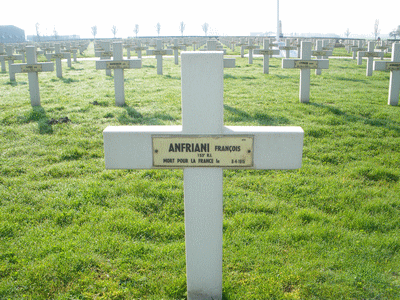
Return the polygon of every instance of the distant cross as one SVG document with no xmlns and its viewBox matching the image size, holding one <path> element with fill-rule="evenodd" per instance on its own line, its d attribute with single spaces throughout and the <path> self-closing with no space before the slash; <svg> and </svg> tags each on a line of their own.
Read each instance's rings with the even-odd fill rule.
<svg viewBox="0 0 400 300">
<path fill-rule="evenodd" d="M 310 69 L 329 69 L 329 60 L 311 60 L 311 49 L 312 45 L 311 42 L 306 42 L 302 41 L 301 44 L 301 55 L 300 60 L 296 59 L 282 59 L 282 68 L 295 68 L 300 69 L 300 83 L 299 96 L 300 102 L 304 103 L 308 103 L 310 99 Z"/>
<path fill-rule="evenodd" d="M 400 43 L 393 43 L 392 50 L 392 57 L 391 62 L 382 61 L 378 61 L 374 62 L 374 70 L 380 71 L 385 70 L 390 70 L 390 80 L 389 89 L 388 104 L 394 106 L 398 105 L 399 100 L 400 88 Z"/>
<path fill-rule="evenodd" d="M 185 49 L 185 46 L 181 46 L 178 44 L 178 40 L 176 37 L 173 41 L 173 43 L 174 43 L 172 47 L 170 47 L 174 52 L 174 57 L 175 65 L 178 65 L 179 61 L 179 50 L 183 49 L 184 47 Z"/>
<path fill-rule="evenodd" d="M 55 46 L 55 53 L 50 53 L 46 54 L 46 56 L 48 60 L 55 59 L 56 63 L 56 74 L 58 78 L 62 78 L 62 61 L 60 61 L 64 58 L 68 58 L 67 59 L 71 57 L 71 54 L 69 53 L 61 52 L 61 45 L 58 43 L 56 43 Z"/>
<path fill-rule="evenodd" d="M 223 169 L 296 169 L 301 167 L 303 142 L 303 130 L 299 127 L 249 126 L 224 126 L 223 117 L 224 112 L 223 99 L 223 52 L 183 52 L 181 56 L 182 82 L 182 126 L 109 126 L 103 131 L 106 169 L 148 169 L 183 168 L 184 180 L 184 203 L 187 286 L 188 300 L 207 299 L 222 300 L 222 248 L 223 216 Z"/>
<path fill-rule="evenodd" d="M 101 50 L 99 50 L 95 51 L 95 55 L 96 57 L 100 57 L 100 60 L 110 60 L 113 55 L 113 52 L 110 51 L 110 42 L 102 42 L 101 45 Z M 106 69 L 106 76 L 112 76 L 112 74 L 111 69 Z"/>
<path fill-rule="evenodd" d="M 147 50 L 148 48 L 147 46 L 143 46 L 141 45 L 141 41 L 139 41 L 141 40 L 137 41 L 135 48 L 134 46 L 134 50 L 135 50 L 137 54 L 139 59 L 142 58 L 142 51 Z"/>
<path fill-rule="evenodd" d="M 285 41 L 285 46 L 281 46 L 280 45 L 279 50 L 284 50 L 286 55 L 286 58 L 290 58 L 290 52 L 291 50 L 295 50 L 298 48 L 294 46 L 290 46 L 290 41 L 291 40 L 287 39 Z"/>
<path fill-rule="evenodd" d="M 40 97 L 38 76 L 38 72 L 50 72 L 54 71 L 54 64 L 49 62 L 43 63 L 37 63 L 36 56 L 36 46 L 26 46 L 27 63 L 16 64 L 12 64 L 11 68 L 14 73 L 28 73 L 29 87 L 30 97 L 32 106 L 40 106 Z"/>
<path fill-rule="evenodd" d="M 270 47 L 270 39 L 264 39 L 263 44 L 263 49 L 257 49 L 255 50 L 255 54 L 259 54 L 263 55 L 264 59 L 263 60 L 263 73 L 265 74 L 269 74 L 269 60 L 270 56 L 274 55 L 278 55 L 280 54 L 280 50 L 276 49 L 277 50 L 271 50 Z"/>
<path fill-rule="evenodd" d="M 258 49 L 260 47 L 258 46 L 253 44 L 253 39 L 249 38 L 248 43 L 248 45 L 243 47 L 246 49 L 248 49 L 249 53 L 248 63 L 251 64 L 253 64 L 253 51 L 254 49 Z"/>
<path fill-rule="evenodd" d="M 330 56 L 331 56 L 333 51 L 331 50 L 323 50 L 323 42 L 322 40 L 318 40 L 317 42 L 315 51 L 312 51 L 312 56 L 316 56 L 318 60 L 319 59 L 327 59 L 329 55 Z M 322 71 L 321 69 L 316 69 L 315 72 L 316 75 L 321 75 Z"/>
<path fill-rule="evenodd" d="M 157 73 L 158 75 L 162 75 L 163 73 L 163 56 L 166 55 L 171 55 L 173 54 L 172 50 L 164 50 L 163 47 L 163 43 L 161 39 L 157 39 L 156 44 L 156 49 L 154 50 L 146 50 L 148 56 L 149 55 L 155 55 L 157 60 Z"/>
<path fill-rule="evenodd" d="M 367 63 L 366 76 L 372 76 L 373 72 L 373 61 L 374 57 L 379 57 L 383 55 L 383 53 L 376 52 L 374 51 L 375 43 L 376 42 L 371 41 L 369 42 L 368 43 L 368 50 L 366 51 L 359 51 L 358 54 L 359 59 L 363 57 L 367 57 Z"/>
<path fill-rule="evenodd" d="M 4 57 L 6 54 L 4 49 L 4 45 L 0 43 L 0 54 L 1 68 L 1 72 L 6 72 L 6 66 Z"/>
<path fill-rule="evenodd" d="M 123 55 L 122 42 L 114 42 L 113 45 L 113 60 L 102 60 L 96 61 L 96 70 L 103 69 L 113 69 L 114 71 L 115 100 L 117 106 L 125 106 L 124 81 L 124 69 L 136 69 L 141 68 L 141 59 L 136 59 L 124 60 Z"/>
<path fill-rule="evenodd" d="M 8 61 L 10 82 L 11 81 L 15 81 L 15 72 L 14 74 L 10 67 L 14 62 L 16 60 L 22 60 L 22 55 L 14 55 L 13 52 L 13 46 L 9 45 L 8 45 L 6 47 L 6 54 L 0 56 L 0 61 Z"/>
</svg>

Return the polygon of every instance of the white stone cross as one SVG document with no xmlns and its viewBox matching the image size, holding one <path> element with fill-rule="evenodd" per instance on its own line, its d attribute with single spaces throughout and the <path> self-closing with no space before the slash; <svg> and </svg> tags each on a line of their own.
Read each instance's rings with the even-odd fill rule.
<svg viewBox="0 0 400 300">
<path fill-rule="evenodd" d="M 138 58 L 142 58 L 142 52 L 143 50 L 147 50 L 149 48 L 146 46 L 141 46 L 141 41 L 139 41 L 141 40 L 137 41 L 136 46 L 135 45 L 134 49 L 136 52 L 138 56 Z"/>
<path fill-rule="evenodd" d="M 110 126 L 103 131 L 106 169 L 137 169 L 184 168 L 184 201 L 187 285 L 189 300 L 206 299 L 220 300 L 222 296 L 222 276 L 223 174 L 223 168 L 266 169 L 296 169 L 301 167 L 304 131 L 299 127 L 249 126 L 224 126 L 223 117 L 224 112 L 223 99 L 223 52 L 194 52 L 181 52 L 182 102 L 182 126 Z"/>
<path fill-rule="evenodd" d="M 142 64 L 141 63 L 141 59 L 137 59 L 123 60 L 123 53 L 122 42 L 114 42 L 113 45 L 113 60 L 102 60 L 96 61 L 96 70 L 105 69 L 113 69 L 114 71 L 115 100 L 117 106 L 125 106 L 124 81 L 124 69 L 136 69 L 141 68 Z"/>
<path fill-rule="evenodd" d="M 294 46 L 290 46 L 290 41 L 291 40 L 287 39 L 285 41 L 285 46 L 281 46 L 280 45 L 279 50 L 284 50 L 286 55 L 285 57 L 288 58 L 290 58 L 290 52 L 291 50 L 295 50 L 298 48 Z"/>
<path fill-rule="evenodd" d="M 0 54 L 1 68 L 1 72 L 6 72 L 6 68 L 4 56 L 6 55 L 4 48 L 4 45 L 0 43 Z"/>
<path fill-rule="evenodd" d="M 257 49 L 254 51 L 256 55 L 257 54 L 261 54 L 264 56 L 263 61 L 263 73 L 265 74 L 269 74 L 269 60 L 270 56 L 274 55 L 278 55 L 280 54 L 280 50 L 277 49 L 273 50 L 270 49 L 270 39 L 264 39 L 263 44 L 263 49 Z"/>
<path fill-rule="evenodd" d="M 374 57 L 378 57 L 383 56 L 383 53 L 381 52 L 374 52 L 375 42 L 371 41 L 369 42 L 368 43 L 368 47 L 367 51 L 359 51 L 358 53 L 358 57 L 359 61 L 361 59 L 362 61 L 362 57 L 367 57 L 367 63 L 366 76 L 372 76 L 373 72 L 373 61 Z"/>
<path fill-rule="evenodd" d="M 174 52 L 174 57 L 175 65 L 178 65 L 179 61 L 179 50 L 181 50 L 181 49 L 186 47 L 184 46 L 180 46 L 178 43 L 178 39 L 176 38 L 173 40 L 174 44 L 172 47 L 170 47 Z"/>
<path fill-rule="evenodd" d="M 61 47 L 59 43 L 56 43 L 55 46 L 55 53 L 50 53 L 46 54 L 46 56 L 48 60 L 55 59 L 56 63 L 56 74 L 58 78 L 62 78 L 62 63 L 61 59 L 71 57 L 71 54 L 69 53 L 61 52 Z"/>
<path fill-rule="evenodd" d="M 318 60 L 323 58 L 325 59 L 332 55 L 333 51 L 331 50 L 323 50 L 323 42 L 322 40 L 318 40 L 316 44 L 316 48 L 313 52 L 312 50 L 312 56 L 316 56 Z M 321 69 L 316 69 L 315 72 L 316 75 L 321 75 L 322 71 Z"/>
<path fill-rule="evenodd" d="M 244 46 L 244 48 L 249 50 L 249 55 L 248 62 L 249 64 L 253 64 L 253 51 L 254 49 L 258 49 L 260 47 L 258 46 L 253 44 L 253 39 L 249 38 L 248 43 L 248 45 L 246 46 Z"/>
<path fill-rule="evenodd" d="M 0 61 L 8 61 L 10 82 L 11 81 L 15 81 L 15 73 L 13 73 L 10 66 L 14 63 L 15 60 L 22 60 L 22 55 L 14 55 L 13 52 L 13 46 L 11 45 L 7 45 L 6 48 L 6 54 L 0 56 Z"/>
<path fill-rule="evenodd" d="M 317 59 L 311 60 L 311 50 L 312 46 L 311 42 L 307 42 L 301 41 L 301 55 L 300 60 L 296 59 L 282 59 L 282 68 L 296 68 L 300 69 L 300 83 L 299 96 L 300 102 L 305 103 L 309 102 L 310 96 L 310 69 L 329 69 L 329 60 L 315 60 Z"/>
<path fill-rule="evenodd" d="M 100 60 L 110 60 L 113 55 L 113 51 L 112 53 L 110 50 L 111 47 L 110 42 L 101 42 L 100 44 L 102 50 L 95 51 L 95 55 L 96 57 L 100 57 Z M 111 69 L 106 69 L 106 76 L 112 76 L 112 74 Z"/>
<path fill-rule="evenodd" d="M 163 47 L 163 43 L 161 39 L 157 39 L 156 43 L 156 48 L 155 50 L 151 49 L 152 50 L 146 50 L 147 55 L 155 55 L 157 60 L 157 73 L 158 75 L 162 75 L 163 73 L 163 55 L 172 55 L 174 51 L 170 50 L 164 50 Z"/>
<path fill-rule="evenodd" d="M 43 63 L 37 63 L 36 56 L 36 46 L 26 46 L 27 63 L 16 64 L 12 64 L 10 67 L 14 73 L 28 73 L 29 87 L 30 97 L 32 106 L 40 106 L 40 97 L 38 76 L 38 72 L 50 72 L 54 71 L 54 63 L 49 62 Z"/>
<path fill-rule="evenodd" d="M 400 43 L 393 43 L 392 50 L 392 57 L 391 62 L 379 61 L 374 62 L 374 70 L 380 71 L 385 70 L 390 70 L 390 82 L 389 89 L 388 104 L 394 106 L 398 105 L 399 100 L 400 88 Z"/>
</svg>

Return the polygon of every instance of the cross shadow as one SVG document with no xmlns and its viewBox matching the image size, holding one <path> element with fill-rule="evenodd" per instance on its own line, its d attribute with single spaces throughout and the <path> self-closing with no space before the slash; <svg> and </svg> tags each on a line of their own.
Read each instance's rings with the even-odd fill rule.
<svg viewBox="0 0 400 300">
<path fill-rule="evenodd" d="M 24 122 L 28 123 L 34 121 L 32 122 L 37 122 L 38 126 L 39 133 L 42 134 L 52 134 L 53 130 L 45 111 L 43 107 L 39 106 L 34 106 L 31 111 L 28 112 L 25 117 Z"/>
<path fill-rule="evenodd" d="M 168 114 L 155 112 L 154 114 L 144 116 L 134 108 L 130 106 L 126 104 L 120 108 L 126 110 L 121 112 L 117 119 L 122 125 L 130 125 L 134 124 L 149 125 L 164 125 L 164 121 L 175 121 L 175 118 Z"/>
<path fill-rule="evenodd" d="M 381 127 L 386 128 L 386 129 L 395 131 L 400 134 L 400 126 L 396 126 L 396 123 L 394 123 L 390 120 L 382 119 L 376 119 L 363 116 L 351 115 L 335 107 L 329 105 L 317 103 L 308 103 L 308 105 L 314 106 L 320 108 L 326 109 L 327 110 L 333 114 L 339 116 L 343 118 L 345 122 L 350 122 L 354 123 L 359 122 L 364 123 L 364 124 L 376 127 Z M 395 107 L 390 107 L 395 109 L 400 107 L 398 106 L 393 106 Z"/>
<path fill-rule="evenodd" d="M 15 81 L 9 81 L 3 84 L 5 85 L 9 85 L 13 87 L 20 85 L 27 85 L 27 82 L 23 81 L 19 82 Z"/>
<path fill-rule="evenodd" d="M 255 121 L 261 125 L 264 126 L 274 126 L 286 124 L 290 123 L 290 120 L 284 117 L 280 116 L 271 116 L 263 112 L 257 112 L 253 114 L 250 114 L 241 110 L 231 107 L 227 105 L 224 105 L 224 109 L 230 112 L 231 114 L 225 119 L 228 121 L 238 122 L 241 121 Z"/>
</svg>

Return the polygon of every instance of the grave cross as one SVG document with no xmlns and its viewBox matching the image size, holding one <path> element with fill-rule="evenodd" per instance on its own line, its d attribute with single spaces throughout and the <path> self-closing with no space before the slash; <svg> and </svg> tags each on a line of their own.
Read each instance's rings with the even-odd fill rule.
<svg viewBox="0 0 400 300">
<path fill-rule="evenodd" d="M 6 68 L 5 61 L 3 57 L 4 56 L 7 54 L 4 52 L 4 45 L 0 43 L 0 54 L 1 68 L 1 72 L 6 72 Z"/>
<path fill-rule="evenodd" d="M 375 42 L 371 41 L 369 42 L 368 43 L 368 47 L 367 51 L 359 51 L 358 54 L 358 58 L 362 60 L 362 57 L 367 57 L 367 63 L 366 76 L 372 76 L 373 72 L 373 58 L 382 56 L 384 54 L 381 52 L 374 52 Z"/>
<path fill-rule="evenodd" d="M 295 169 L 301 167 L 303 140 L 304 131 L 299 127 L 233 126 L 223 126 L 223 52 L 182 52 L 181 57 L 182 95 L 182 126 L 110 126 L 103 131 L 106 169 L 115 169 L 184 168 L 184 192 L 186 263 L 188 299 L 222 299 L 222 241 L 223 207 L 222 193 L 223 183 L 223 168 L 264 169 Z"/>
<path fill-rule="evenodd" d="M 67 58 L 67 59 L 71 57 L 71 54 L 69 53 L 61 52 L 61 46 L 58 42 L 56 45 L 55 43 L 55 53 L 50 53 L 46 54 L 47 59 L 50 61 L 51 59 L 55 59 L 56 63 L 56 74 L 58 78 L 62 78 L 62 63 L 61 59 L 63 58 Z"/>
<path fill-rule="evenodd" d="M 15 81 L 15 73 L 13 73 L 10 66 L 14 63 L 15 60 L 22 60 L 22 55 L 14 55 L 13 52 L 13 46 L 9 45 L 7 45 L 6 48 L 6 55 L 4 55 L 0 56 L 0 61 L 8 61 L 10 82 L 11 81 Z"/>
<path fill-rule="evenodd" d="M 96 70 L 103 69 L 113 69 L 114 71 L 115 100 L 117 106 L 125 106 L 124 83 L 124 69 L 136 69 L 141 68 L 141 59 L 136 59 L 124 60 L 123 55 L 122 42 L 114 42 L 113 45 L 113 60 L 102 60 L 96 61 Z"/>
<path fill-rule="evenodd" d="M 163 73 L 163 55 L 171 55 L 173 54 L 172 50 L 163 50 L 163 43 L 161 39 L 157 39 L 156 49 L 154 50 L 146 50 L 147 55 L 155 55 L 157 60 L 157 73 L 158 75 L 162 75 Z"/>
<path fill-rule="evenodd" d="M 316 46 L 316 50 L 312 51 L 312 56 L 316 56 L 318 60 L 323 58 L 326 59 L 327 57 L 332 55 L 333 51 L 331 50 L 323 50 L 323 42 L 322 40 L 318 40 Z M 321 69 L 316 69 L 315 72 L 316 75 L 321 75 L 322 71 Z"/>
<path fill-rule="evenodd" d="M 28 73 L 29 87 L 30 97 L 32 106 L 40 106 L 40 97 L 38 76 L 38 72 L 50 72 L 54 71 L 54 64 L 49 62 L 43 63 L 37 63 L 36 56 L 36 46 L 27 46 L 26 49 L 27 63 L 16 64 L 12 64 L 10 67 L 14 73 Z"/>
<path fill-rule="evenodd" d="M 175 38 L 173 42 L 174 42 L 174 45 L 171 47 L 170 47 L 174 52 L 174 57 L 175 65 L 178 65 L 179 61 L 178 56 L 179 58 L 179 50 L 185 48 L 185 46 L 179 46 L 178 41 L 179 40 Z"/>
<path fill-rule="evenodd" d="M 300 102 L 305 103 L 309 102 L 310 96 L 310 69 L 329 69 L 329 60 L 311 60 L 311 49 L 312 45 L 311 42 L 306 42 L 302 41 L 301 44 L 301 55 L 300 60 L 294 59 L 282 59 L 282 68 L 295 68 L 300 69 L 300 85 L 299 96 Z"/>
<path fill-rule="evenodd" d="M 101 45 L 102 50 L 95 51 L 95 55 L 96 57 L 100 57 L 100 60 L 110 60 L 113 55 L 113 52 L 110 51 L 110 42 L 102 42 Z M 106 69 L 106 76 L 112 76 L 112 74 L 111 69 Z"/>
<path fill-rule="evenodd" d="M 287 39 L 285 41 L 285 46 L 281 46 L 280 45 L 279 50 L 284 50 L 286 55 L 286 58 L 290 58 L 290 50 L 294 50 L 298 48 L 294 46 L 290 46 L 290 41 L 291 40 Z"/>
<path fill-rule="evenodd" d="M 280 54 L 280 50 L 276 49 L 277 50 L 273 50 L 269 49 L 270 45 L 270 39 L 264 39 L 263 44 L 263 48 L 265 49 L 257 49 L 255 50 L 255 54 L 261 54 L 264 56 L 263 63 L 263 73 L 265 74 L 269 74 L 269 57 L 273 55 L 278 55 Z"/>
<path fill-rule="evenodd" d="M 249 57 L 248 62 L 249 64 L 253 64 L 253 51 L 254 49 L 258 49 L 260 47 L 258 46 L 253 44 L 253 39 L 249 39 L 248 41 L 248 45 L 246 46 L 244 46 L 244 48 L 249 50 Z"/>
<path fill-rule="evenodd" d="M 134 46 L 134 50 L 135 50 L 137 54 L 139 59 L 142 58 L 142 51 L 146 50 L 149 48 L 146 46 L 141 46 L 141 41 L 137 41 L 135 48 Z"/>
<path fill-rule="evenodd" d="M 392 57 L 391 62 L 379 61 L 374 62 L 374 70 L 380 71 L 385 70 L 390 70 L 390 82 L 389 89 L 388 104 L 394 106 L 398 105 L 399 100 L 400 88 L 400 43 L 393 43 L 392 50 Z"/>
</svg>

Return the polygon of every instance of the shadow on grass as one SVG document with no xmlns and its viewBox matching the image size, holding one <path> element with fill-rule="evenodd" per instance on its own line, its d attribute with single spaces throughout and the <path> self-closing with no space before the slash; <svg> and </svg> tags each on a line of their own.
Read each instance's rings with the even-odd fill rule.
<svg viewBox="0 0 400 300">
<path fill-rule="evenodd" d="M 228 111 L 233 115 L 229 116 L 228 116 L 227 120 L 236 122 L 241 121 L 255 121 L 264 126 L 273 126 L 286 124 L 290 123 L 289 119 L 286 118 L 281 116 L 271 116 L 263 112 L 257 112 L 253 115 L 250 114 L 241 110 L 231 107 L 227 105 L 224 105 L 224 109 Z"/>
<path fill-rule="evenodd" d="M 62 81 L 64 83 L 69 84 L 75 82 L 79 82 L 79 80 L 75 80 L 71 78 L 70 78 L 60 77 L 62 78 L 53 79 L 55 78 L 51 79 L 51 82 Z"/>
<path fill-rule="evenodd" d="M 23 81 L 21 82 L 13 81 L 9 81 L 4 84 L 5 85 L 11 85 L 13 87 L 20 85 L 27 85 L 27 82 Z"/>
<path fill-rule="evenodd" d="M 123 125 L 137 124 L 150 125 L 164 125 L 164 121 L 175 121 L 176 119 L 169 115 L 164 113 L 157 113 L 157 112 L 152 115 L 146 116 L 144 116 L 140 113 L 134 108 L 127 105 L 126 105 L 121 108 L 125 109 L 117 118 L 118 121 Z"/>
<path fill-rule="evenodd" d="M 37 122 L 38 126 L 39 133 L 42 134 L 52 134 L 53 132 L 52 126 L 50 125 L 49 120 L 43 107 L 39 106 L 36 106 L 32 107 L 32 110 L 25 114 L 22 120 L 23 123 L 36 122 Z"/>
<path fill-rule="evenodd" d="M 352 123 L 360 122 L 364 123 L 364 124 L 376 127 L 383 127 L 389 130 L 396 131 L 394 132 L 400 133 L 400 126 L 396 126 L 393 122 L 392 120 L 370 118 L 363 116 L 350 115 L 335 107 L 329 105 L 317 103 L 309 103 L 307 104 L 313 106 L 327 110 L 333 114 L 339 116 L 343 117 L 345 122 L 354 122 Z"/>
</svg>

